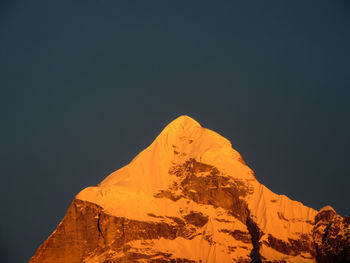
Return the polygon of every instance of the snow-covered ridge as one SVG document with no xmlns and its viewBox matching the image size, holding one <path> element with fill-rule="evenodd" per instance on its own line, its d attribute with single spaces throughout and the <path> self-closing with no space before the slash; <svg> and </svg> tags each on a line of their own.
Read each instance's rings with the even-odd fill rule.
<svg viewBox="0 0 350 263">
<path fill-rule="evenodd" d="M 198 122 L 187 116 L 180 116 L 168 125 L 164 129 L 150 146 L 143 151 L 126 166 L 111 174 L 96 187 L 88 187 L 78 194 L 76 198 L 93 202 L 103 207 L 112 214 L 119 215 L 123 213 L 138 219 L 145 218 L 145 209 L 158 210 L 170 206 L 162 203 L 169 201 L 154 200 L 153 195 L 158 192 L 169 188 L 174 181 L 174 176 L 168 172 L 175 165 L 180 164 L 192 158 L 200 162 L 215 166 L 221 172 L 227 176 L 247 182 L 254 190 L 253 194 L 249 195 L 246 200 L 253 216 L 257 218 L 258 224 L 266 231 L 281 239 L 285 239 L 292 236 L 297 238 L 298 234 L 312 229 L 309 222 L 313 221 L 317 211 L 292 200 L 285 196 L 277 195 L 259 183 L 255 178 L 251 169 L 244 164 L 239 153 L 233 149 L 230 141 L 226 139 L 217 133 L 202 127 Z M 276 220 L 281 223 L 276 225 Z"/>
<path fill-rule="evenodd" d="M 319 212 L 283 195 L 277 195 L 256 180 L 252 171 L 246 166 L 238 152 L 233 149 L 230 142 L 219 134 L 205 128 L 188 116 L 181 116 L 166 126 L 153 143 L 138 155 L 126 166 L 111 174 L 96 187 L 88 187 L 77 195 L 61 224 L 41 247 L 32 259 L 30 263 L 68 262 L 84 263 L 113 262 L 289 262 L 301 263 L 315 262 L 317 257 L 323 258 L 323 262 L 344 262 L 344 252 L 349 246 L 350 218 L 341 218 L 329 205 Z M 335 248 L 329 251 L 329 244 Z"/>
<path fill-rule="evenodd" d="M 159 135 L 152 144 L 133 159 L 131 163 L 113 173 L 100 183 L 99 187 L 107 187 L 115 185 L 151 194 L 161 189 L 167 188 L 173 181 L 173 177 L 168 174 L 170 167 L 177 163 L 181 163 L 191 158 L 193 158 L 202 162 L 214 165 L 224 171 L 227 170 L 239 177 L 254 179 L 252 171 L 240 161 L 241 157 L 237 151 L 233 150 L 230 142 L 220 135 L 210 130 L 201 127 L 198 122 L 187 116 L 180 116 L 168 125 Z M 84 193 L 85 198 L 88 193 Z M 76 197 L 81 198 L 81 194 Z"/>
</svg>

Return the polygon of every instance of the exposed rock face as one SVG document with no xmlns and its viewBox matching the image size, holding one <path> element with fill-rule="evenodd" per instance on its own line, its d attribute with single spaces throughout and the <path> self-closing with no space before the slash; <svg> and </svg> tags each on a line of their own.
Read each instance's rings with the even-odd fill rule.
<svg viewBox="0 0 350 263">
<path fill-rule="evenodd" d="M 134 262 L 142 260 L 149 262 L 173 262 L 192 262 L 188 260 L 180 258 L 170 259 L 171 254 L 164 253 L 160 251 L 148 249 L 147 254 L 142 250 L 134 249 L 129 245 L 130 241 L 160 239 L 160 238 L 171 239 L 178 237 L 191 238 L 194 232 L 184 221 L 178 218 L 171 219 L 173 224 L 150 222 L 142 222 L 125 218 L 111 216 L 103 212 L 103 208 L 95 204 L 85 201 L 75 199 L 68 210 L 68 211 L 62 222 L 50 237 L 39 249 L 30 262 L 90 262 L 90 258 L 98 255 L 98 262 Z"/>
<path fill-rule="evenodd" d="M 64 218 L 55 231 L 41 246 L 29 263 L 62 262 L 68 263 L 83 262 L 87 263 L 108 262 L 242 262 L 349 262 L 350 240 L 349 217 L 342 218 L 332 209 L 327 207 L 318 212 L 284 196 L 276 195 L 258 182 L 239 154 L 231 148 L 231 144 L 218 134 L 203 128 L 196 121 L 184 116 L 179 118 L 165 128 L 152 145 L 135 158 L 130 164 L 107 177 L 99 186 L 86 188 L 74 199 Z"/>
<path fill-rule="evenodd" d="M 317 262 L 323 263 L 330 262 L 350 262 L 350 217 L 345 217 L 343 218 L 337 214 L 332 208 L 328 206 L 322 209 L 317 215 L 315 219 L 315 225 L 313 231 L 313 237 L 315 242 L 316 254 Z"/>
</svg>

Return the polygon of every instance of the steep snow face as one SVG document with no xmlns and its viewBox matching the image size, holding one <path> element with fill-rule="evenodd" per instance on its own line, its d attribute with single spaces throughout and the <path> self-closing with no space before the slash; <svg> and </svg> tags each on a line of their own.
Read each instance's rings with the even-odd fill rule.
<svg viewBox="0 0 350 263">
<path fill-rule="evenodd" d="M 191 158 L 193 158 L 204 163 L 214 165 L 222 171 L 228 171 L 237 178 L 254 179 L 253 173 L 242 161 L 240 154 L 232 148 L 231 143 L 226 139 L 220 135 L 212 131 L 202 127 L 198 122 L 187 116 L 180 116 L 168 125 L 160 134 L 151 145 L 139 154 L 131 163 L 111 174 L 99 184 L 99 189 L 118 186 L 138 192 L 143 192 L 147 194 L 152 194 L 160 190 L 165 189 L 170 186 L 175 177 L 169 174 L 169 169 L 176 164 L 182 163 Z M 77 198 L 88 198 L 88 191 L 97 191 L 89 188 L 85 192 L 78 195 Z M 96 194 L 92 193 L 93 197 Z"/>
<path fill-rule="evenodd" d="M 229 141 L 213 131 L 201 127 L 199 123 L 187 116 L 181 116 L 168 125 L 148 148 L 141 152 L 131 163 L 111 174 L 96 187 L 89 187 L 80 192 L 71 205 L 65 217 L 55 231 L 39 249 L 30 262 L 34 263 L 95 262 L 272 262 L 293 262 L 297 263 L 318 262 L 348 262 L 350 219 L 340 217 L 329 205 L 319 212 L 285 196 L 275 194 L 256 180 L 251 170 L 246 166 L 238 152 L 233 149 Z"/>
<path fill-rule="evenodd" d="M 215 231 L 215 237 L 235 235 L 233 241 L 226 237 L 219 238 L 208 242 L 197 238 L 187 242 L 193 242 L 201 240 L 211 247 L 210 252 L 221 243 L 223 254 L 218 252 L 211 256 L 218 261 L 234 243 L 239 248 L 239 240 L 245 235 L 249 236 L 249 246 L 243 243 L 244 252 L 240 252 L 235 248 L 237 255 L 231 254 L 232 258 L 244 255 L 258 261 L 267 258 L 271 260 L 293 262 L 315 262 L 312 255 L 311 232 L 316 211 L 283 195 L 276 195 L 256 180 L 251 169 L 245 165 L 239 153 L 233 149 L 231 143 L 219 134 L 202 127 L 198 122 L 187 116 L 181 116 L 169 124 L 159 135 L 152 144 L 138 155 L 131 163 L 111 174 L 96 187 L 89 187 L 80 192 L 76 198 L 94 203 L 102 207 L 107 214 L 117 217 L 147 222 L 163 223 L 167 222 L 171 225 L 170 218 L 184 218 L 184 211 L 200 213 L 209 219 L 212 229 L 219 229 Z M 232 230 L 232 226 L 243 224 L 240 228 Z M 223 226 L 224 222 L 230 222 L 231 227 Z M 223 209 L 226 213 L 218 213 L 218 209 Z M 201 236 L 205 236 L 204 232 L 197 232 Z M 161 242 L 167 244 L 175 241 Z M 234 231 L 241 231 L 239 235 Z M 230 240 L 225 243 L 221 240 Z M 198 258 L 198 254 L 192 256 Z"/>
</svg>

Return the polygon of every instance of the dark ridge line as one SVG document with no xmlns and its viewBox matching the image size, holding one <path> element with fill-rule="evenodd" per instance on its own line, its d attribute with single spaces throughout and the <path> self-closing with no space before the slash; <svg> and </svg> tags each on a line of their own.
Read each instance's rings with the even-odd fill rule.
<svg viewBox="0 0 350 263">
<path fill-rule="evenodd" d="M 101 230 L 100 223 L 101 217 L 101 213 L 99 213 L 98 216 L 97 223 L 97 227 L 98 231 L 104 240 L 104 236 Z"/>
<path fill-rule="evenodd" d="M 260 250 L 259 241 L 262 235 L 262 233 L 255 222 L 254 221 L 251 217 L 250 215 L 250 211 L 247 207 L 247 212 L 246 225 L 249 233 L 251 237 L 251 241 L 253 246 L 253 248 L 249 256 L 250 256 L 251 260 L 252 263 L 262 263 L 260 252 Z"/>
</svg>

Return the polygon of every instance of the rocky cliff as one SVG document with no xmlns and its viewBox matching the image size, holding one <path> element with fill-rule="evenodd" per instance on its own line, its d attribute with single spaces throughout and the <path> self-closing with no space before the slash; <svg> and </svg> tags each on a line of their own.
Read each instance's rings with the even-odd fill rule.
<svg viewBox="0 0 350 263">
<path fill-rule="evenodd" d="M 114 172 L 96 187 L 88 187 L 78 194 L 69 208 L 64 218 L 52 235 L 42 244 L 29 262 L 33 263 L 58 262 L 178 262 L 345 262 L 350 262 L 350 217 L 341 218 L 331 207 L 326 207 L 319 212 L 283 195 L 276 195 L 257 181 L 238 153 L 232 149 L 230 142 L 218 134 L 202 127 L 194 120 L 186 116 L 181 116 L 168 125 L 150 146 L 142 152 L 128 165 Z"/>
</svg>

